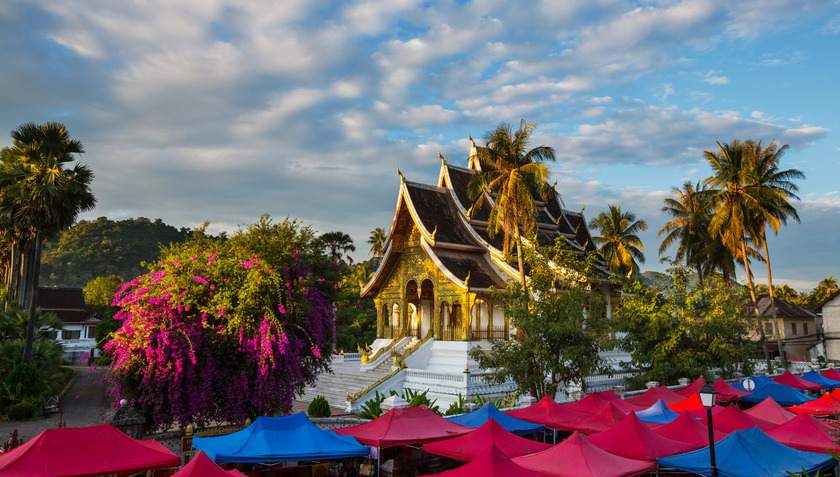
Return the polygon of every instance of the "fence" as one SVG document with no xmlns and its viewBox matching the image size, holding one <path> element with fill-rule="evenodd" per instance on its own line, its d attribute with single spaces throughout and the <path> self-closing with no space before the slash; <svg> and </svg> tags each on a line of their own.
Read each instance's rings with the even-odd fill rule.
<svg viewBox="0 0 840 477">
<path fill-rule="evenodd" d="M 472 336 L 474 340 L 503 340 L 507 339 L 507 333 L 504 327 L 494 327 L 491 329 L 480 329 L 472 331 Z"/>
</svg>

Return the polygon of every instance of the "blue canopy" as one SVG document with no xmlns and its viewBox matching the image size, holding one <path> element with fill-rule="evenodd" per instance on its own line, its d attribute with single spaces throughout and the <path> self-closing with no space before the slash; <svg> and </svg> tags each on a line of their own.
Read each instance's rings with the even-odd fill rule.
<svg viewBox="0 0 840 477">
<path fill-rule="evenodd" d="M 240 431 L 224 436 L 202 438 L 194 437 L 192 443 L 197 450 L 202 450 L 214 461 L 220 463 L 277 462 L 307 460 L 326 460 L 369 455 L 370 449 L 360 444 L 352 436 L 344 436 L 322 430 L 316 426 L 302 412 L 290 416 L 278 417 L 259 417 L 248 427 Z"/>
<path fill-rule="evenodd" d="M 815 398 L 808 396 L 801 392 L 789 386 L 772 382 L 766 384 L 759 389 L 741 398 L 741 401 L 758 403 L 769 397 L 782 406 L 792 406 L 802 404 L 806 402 L 813 401 Z"/>
<path fill-rule="evenodd" d="M 494 403 L 488 402 L 476 411 L 460 415 L 446 418 L 450 421 L 466 427 L 480 427 L 491 418 L 509 432 L 519 435 L 527 435 L 545 430 L 545 426 L 518 419 L 506 414 L 495 407 Z"/>
<path fill-rule="evenodd" d="M 827 455 L 797 450 L 779 443 L 758 428 L 754 427 L 749 429 L 736 431 L 715 444 L 716 464 L 720 476 L 756 477 L 773 476 L 787 476 L 789 472 L 797 475 L 803 470 L 812 475 L 817 471 L 825 471 L 835 466 L 838 462 L 832 457 Z M 667 467 L 708 476 L 711 475 L 709 446 L 695 451 L 656 460 L 660 466 Z"/>
<path fill-rule="evenodd" d="M 801 376 L 802 379 L 811 382 L 822 385 L 827 389 L 835 388 L 840 387 L 840 381 L 829 379 L 824 377 L 812 369 L 812 370 L 805 374 Z"/>
<path fill-rule="evenodd" d="M 679 417 L 678 413 L 668 408 L 660 398 L 655 404 L 644 410 L 636 412 L 636 416 L 642 421 L 648 423 L 659 423 L 661 424 L 668 423 Z"/>
<path fill-rule="evenodd" d="M 752 376 L 747 379 L 751 379 L 755 383 L 755 388 L 751 391 L 744 388 L 743 381 L 730 385 L 736 389 L 742 391 L 753 392 L 757 391 L 761 388 L 768 383 L 779 384 L 776 383 L 766 376 Z"/>
</svg>

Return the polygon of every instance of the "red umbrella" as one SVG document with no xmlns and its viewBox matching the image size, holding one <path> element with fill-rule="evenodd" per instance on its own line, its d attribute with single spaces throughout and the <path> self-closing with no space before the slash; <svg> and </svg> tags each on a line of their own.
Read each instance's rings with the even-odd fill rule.
<svg viewBox="0 0 840 477">
<path fill-rule="evenodd" d="M 436 475 L 442 477 L 472 477 L 476 476 L 497 477 L 540 477 L 540 474 L 535 473 L 525 469 L 516 464 L 499 449 L 492 445 L 466 465 Z"/>
<path fill-rule="evenodd" d="M 667 405 L 675 404 L 684 400 L 686 398 L 678 394 L 663 385 L 659 387 L 651 388 L 641 395 L 625 400 L 632 404 L 640 405 L 646 408 L 654 404 L 659 400 L 661 400 Z"/>
<path fill-rule="evenodd" d="M 695 392 L 688 397 L 682 401 L 668 406 L 672 410 L 676 412 L 689 411 L 704 409 L 704 407 L 698 393 Z"/>
<path fill-rule="evenodd" d="M 246 475 L 235 469 L 229 470 L 223 469 L 209 458 L 202 450 L 197 455 L 190 460 L 191 461 L 179 471 L 172 476 L 175 477 L 244 477 Z"/>
<path fill-rule="evenodd" d="M 745 413 L 754 417 L 780 425 L 785 423 L 797 415 L 796 414 L 785 409 L 770 397 L 768 397 L 757 405 L 745 411 Z"/>
<path fill-rule="evenodd" d="M 524 468 L 538 473 L 545 476 L 558 477 L 602 477 L 607 476 L 624 477 L 639 476 L 656 470 L 656 464 L 649 461 L 630 459 L 612 454 L 599 448 L 587 440 L 582 434 L 575 432 L 571 437 L 545 451 L 535 454 L 514 458 L 513 462 Z"/>
<path fill-rule="evenodd" d="M 611 390 L 605 390 L 607 391 L 602 391 L 592 394 L 602 397 L 611 402 L 623 412 L 626 413 L 640 411 L 650 407 L 641 405 L 633 404 L 622 399 Z"/>
<path fill-rule="evenodd" d="M 564 407 L 546 395 L 538 402 L 530 406 L 523 408 L 504 412 L 510 416 L 530 422 L 544 425 L 550 428 L 558 428 L 559 423 L 584 419 L 590 416 L 588 414 L 571 409 L 573 408 Z"/>
<path fill-rule="evenodd" d="M 718 402 L 725 401 L 738 401 L 743 396 L 750 394 L 750 392 L 737 389 L 733 387 L 721 378 L 720 378 L 715 382 L 714 386 L 717 392 L 717 398 Z"/>
<path fill-rule="evenodd" d="M 672 439 L 688 442 L 696 445 L 700 448 L 709 445 L 708 425 L 704 419 L 698 419 L 690 413 L 686 411 L 680 414 L 680 416 L 669 423 L 656 427 L 650 426 L 654 431 L 659 434 Z M 713 430 L 713 435 L 716 442 L 726 437 L 727 434 L 717 430 Z"/>
<path fill-rule="evenodd" d="M 572 432 L 577 431 L 586 434 L 592 434 L 606 430 L 614 426 L 626 418 L 628 416 L 616 407 L 612 402 L 609 402 L 596 413 L 590 417 L 580 421 L 563 423 L 559 424 L 558 429 L 564 430 Z"/>
<path fill-rule="evenodd" d="M 830 368 L 825 371 L 823 371 L 820 375 L 828 379 L 840 381 L 840 372 L 836 371 L 834 368 Z"/>
<path fill-rule="evenodd" d="M 823 453 L 827 453 L 826 449 L 830 450 L 835 453 L 840 453 L 840 446 L 836 443 L 835 428 L 808 414 L 802 414 L 767 432 L 770 437 L 781 443 L 800 450 Z"/>
<path fill-rule="evenodd" d="M 823 396 L 816 400 L 787 408 L 794 413 L 799 414 L 806 413 L 816 415 L 831 416 L 840 412 L 840 401 L 831 394 L 824 394 Z"/>
<path fill-rule="evenodd" d="M 703 376 L 701 376 L 691 383 L 685 387 L 674 392 L 680 395 L 685 397 L 689 397 L 693 394 L 699 392 L 700 389 L 706 382 Z"/>
<path fill-rule="evenodd" d="M 704 446 L 680 440 L 671 439 L 655 432 L 648 427 L 634 414 L 630 414 L 624 421 L 607 430 L 588 437 L 591 443 L 608 452 L 624 457 L 633 459 L 654 461 L 659 458 L 692 451 Z"/>
<path fill-rule="evenodd" d="M 470 461 L 476 458 L 490 447 L 495 447 L 509 457 L 515 457 L 543 451 L 551 447 L 551 444 L 538 442 L 521 437 L 506 430 L 493 419 L 489 419 L 486 423 L 467 434 L 457 437 L 423 445 L 423 450 L 432 453 L 460 460 Z"/>
<path fill-rule="evenodd" d="M 797 389 L 813 391 L 823 389 L 824 386 L 819 384 L 808 381 L 800 378 L 788 371 L 773 379 L 776 383 L 787 385 Z"/>
<path fill-rule="evenodd" d="M 758 427 L 765 432 L 777 426 L 776 424 L 752 416 L 746 413 L 735 406 L 727 406 L 712 419 L 714 428 L 728 434 L 738 430 L 748 429 L 752 427 Z"/>
<path fill-rule="evenodd" d="M 475 430 L 457 424 L 445 419 L 424 405 L 413 407 L 392 409 L 375 420 L 356 426 L 333 429 L 334 433 L 352 436 L 362 444 L 370 446 L 384 447 L 426 443 L 462 435 Z"/>
</svg>

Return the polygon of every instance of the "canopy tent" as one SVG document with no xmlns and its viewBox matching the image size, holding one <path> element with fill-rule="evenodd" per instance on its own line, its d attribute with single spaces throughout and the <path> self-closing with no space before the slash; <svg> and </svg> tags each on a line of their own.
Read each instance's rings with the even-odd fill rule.
<svg viewBox="0 0 840 477">
<path fill-rule="evenodd" d="M 745 413 L 745 412 L 734 406 L 728 406 L 715 416 L 713 415 L 712 421 L 714 429 L 729 434 L 735 431 L 746 429 L 753 427 L 758 427 L 764 431 L 777 427 L 774 423 L 757 418 Z"/>
<path fill-rule="evenodd" d="M 649 423 L 655 423 L 662 424 L 670 422 L 677 418 L 679 414 L 668 408 L 661 399 L 647 409 L 634 413 L 642 422 Z"/>
<path fill-rule="evenodd" d="M 836 453 L 840 453 L 840 446 L 836 442 L 835 434 L 838 429 L 808 414 L 802 414 L 767 432 L 770 437 L 781 443 L 800 450 L 821 453 L 827 453 L 826 449 Z"/>
<path fill-rule="evenodd" d="M 765 376 L 752 376 L 744 380 L 734 384 L 730 386 L 739 391 L 744 391 L 752 393 L 757 391 L 769 383 L 773 383 L 778 384 L 771 379 Z M 751 380 L 755 385 L 753 391 L 747 391 L 744 387 L 744 383 L 747 379 Z"/>
<path fill-rule="evenodd" d="M 797 415 L 796 414 L 785 409 L 773 400 L 772 398 L 768 397 L 757 405 L 744 411 L 745 413 L 757 418 L 779 425 L 786 423 Z"/>
<path fill-rule="evenodd" d="M 535 473 L 525 469 L 516 464 L 499 449 L 492 445 L 466 465 L 435 475 L 442 477 L 471 477 L 476 476 L 499 477 L 540 477 L 540 474 Z"/>
<path fill-rule="evenodd" d="M 628 416 L 616 407 L 612 402 L 608 402 L 598 412 L 587 418 L 580 421 L 563 423 L 559 424 L 557 428 L 563 430 L 572 432 L 577 431 L 586 434 L 592 434 L 603 431 L 612 427 L 620 422 Z"/>
<path fill-rule="evenodd" d="M 699 392 L 699 391 L 706 382 L 703 376 L 701 376 L 683 388 L 675 391 L 675 393 L 680 395 L 684 397 L 688 397 L 695 393 Z"/>
<path fill-rule="evenodd" d="M 819 384 L 805 380 L 796 376 L 789 371 L 786 372 L 772 380 L 777 383 L 793 387 L 793 388 L 810 391 L 816 391 L 824 388 L 823 384 Z"/>
<path fill-rule="evenodd" d="M 832 389 L 840 387 L 840 381 L 827 378 L 821 375 L 813 369 L 807 373 L 803 374 L 801 378 L 807 381 L 819 384 L 828 389 Z"/>
<path fill-rule="evenodd" d="M 704 409 L 704 407 L 698 393 L 695 392 L 681 402 L 668 406 L 671 410 L 678 413 L 684 411 L 690 411 Z"/>
<path fill-rule="evenodd" d="M 590 415 L 578 411 L 572 410 L 572 408 L 562 406 L 549 397 L 545 396 L 535 404 L 521 409 L 512 410 L 503 412 L 512 417 L 534 423 L 541 424 L 550 428 L 558 428 L 560 423 L 584 419 Z"/>
<path fill-rule="evenodd" d="M 199 451 L 199 453 L 194 457 L 179 471 L 172 477 L 247 477 L 236 469 L 230 470 L 225 470 L 220 467 L 207 456 L 203 451 Z"/>
<path fill-rule="evenodd" d="M 575 432 L 569 438 L 547 450 L 536 454 L 514 458 L 513 462 L 522 467 L 545 476 L 560 477 L 591 477 L 600 476 L 628 477 L 641 475 L 654 471 L 657 466 L 652 462 L 625 458 L 610 453 L 599 448 L 590 442 L 581 433 Z"/>
<path fill-rule="evenodd" d="M 545 430 L 545 426 L 541 424 L 537 424 L 515 418 L 500 411 L 492 402 L 488 402 L 477 410 L 469 413 L 451 417 L 446 417 L 447 420 L 466 427 L 479 428 L 487 422 L 492 419 L 509 432 L 519 435 L 533 434 Z"/>
<path fill-rule="evenodd" d="M 247 428 L 231 434 L 215 437 L 194 437 L 192 443 L 193 447 L 206 453 L 209 458 L 216 462 L 250 463 L 257 462 L 279 462 L 305 460 L 326 460 L 369 455 L 369 449 L 353 439 L 322 430 L 316 426 L 302 412 L 293 415 L 280 417 L 259 417 Z"/>
<path fill-rule="evenodd" d="M 741 401 L 758 403 L 769 397 L 770 397 L 779 404 L 783 406 L 793 406 L 814 400 L 815 398 L 808 396 L 801 392 L 791 387 L 773 382 L 770 382 L 748 395 L 741 398 Z"/>
<path fill-rule="evenodd" d="M 423 450 L 432 453 L 460 460 L 471 461 L 492 446 L 496 448 L 511 458 L 543 451 L 551 447 L 553 445 L 527 439 L 509 432 L 492 418 L 480 427 L 467 434 L 449 439 L 423 444 Z"/>
<path fill-rule="evenodd" d="M 750 392 L 743 389 L 736 389 L 721 378 L 713 384 L 717 392 L 717 402 L 726 401 L 738 401 L 744 396 L 750 394 Z"/>
<path fill-rule="evenodd" d="M 334 433 L 354 437 L 363 444 L 371 446 L 384 447 L 414 444 L 421 444 L 463 435 L 475 430 L 449 421 L 445 419 L 424 405 L 413 407 L 392 409 L 373 421 L 356 426 L 334 429 Z"/>
<path fill-rule="evenodd" d="M 669 423 L 652 429 L 658 434 L 669 438 L 694 444 L 699 448 L 709 445 L 709 441 L 708 426 L 705 420 L 698 419 L 688 412 L 683 412 L 675 419 Z M 716 442 L 726 437 L 727 434 L 717 430 L 713 430 L 713 435 Z"/>
<path fill-rule="evenodd" d="M 802 404 L 790 407 L 789 410 L 796 414 L 809 413 L 807 414 L 830 416 L 837 414 L 840 410 L 840 401 L 831 394 L 825 394 L 818 399 Z"/>
<path fill-rule="evenodd" d="M 633 404 L 622 399 L 611 390 L 607 390 L 590 394 L 594 396 L 598 396 L 610 401 L 623 412 L 627 413 L 632 412 L 637 412 L 643 410 L 649 406 L 642 406 L 644 405 Z"/>
<path fill-rule="evenodd" d="M 610 429 L 588 437 L 591 443 L 606 451 L 619 456 L 633 459 L 654 461 L 658 458 L 682 453 L 697 449 L 702 446 L 684 441 L 671 439 L 655 432 L 648 427 L 634 414 L 630 414 L 625 420 Z"/>
<path fill-rule="evenodd" d="M 640 395 L 625 400 L 629 403 L 648 407 L 660 400 L 664 401 L 666 405 L 675 404 L 684 400 L 686 398 L 678 394 L 664 386 L 660 386 L 649 389 Z"/>
<path fill-rule="evenodd" d="M 24 444 L 0 455 L 0 474 L 4 477 L 29 477 L 33 476 L 52 477 L 72 476 L 76 477 L 123 473 L 132 473 L 145 470 L 178 467 L 182 460 L 155 440 L 134 440 L 108 423 L 95 426 L 45 430 Z"/>
<path fill-rule="evenodd" d="M 704 406 L 703 408 L 697 409 L 688 410 L 688 412 L 695 417 L 701 419 L 706 419 L 708 414 L 707 410 Z M 732 406 L 714 405 L 711 410 L 712 416 L 716 416 L 716 415 Z"/>
<path fill-rule="evenodd" d="M 783 475 L 790 473 L 799 474 L 803 469 L 811 474 L 819 470 L 829 470 L 837 464 L 830 456 L 793 449 L 774 440 L 761 430 L 755 427 L 749 429 L 737 431 L 715 445 L 716 463 L 720 476 L 759 477 Z M 684 454 L 657 459 L 660 466 L 667 467 L 708 476 L 711 475 L 709 447 L 701 449 Z"/>
<path fill-rule="evenodd" d="M 821 372 L 820 375 L 826 378 L 833 380 L 840 381 L 840 372 L 833 368 L 830 368 L 825 371 Z"/>
</svg>

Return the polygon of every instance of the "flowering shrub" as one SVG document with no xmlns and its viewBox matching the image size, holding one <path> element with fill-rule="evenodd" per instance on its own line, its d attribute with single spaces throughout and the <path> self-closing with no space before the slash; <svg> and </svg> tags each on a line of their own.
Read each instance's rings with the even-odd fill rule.
<svg viewBox="0 0 840 477">
<path fill-rule="evenodd" d="M 248 248 L 230 242 L 197 242 L 173 247 L 167 251 L 165 259 L 152 267 L 151 272 L 125 284 L 116 295 L 113 305 L 122 308 L 115 318 L 124 322 L 104 348 L 113 358 L 108 376 L 109 392 L 116 402 L 125 397 L 146 419 L 149 430 L 194 424 L 201 426 L 213 421 L 240 423 L 246 419 L 277 412 L 289 413 L 296 394 L 320 372 L 327 368 L 334 341 L 334 311 L 322 278 L 315 276 L 297 253 L 283 263 L 269 264 Z"/>
</svg>

